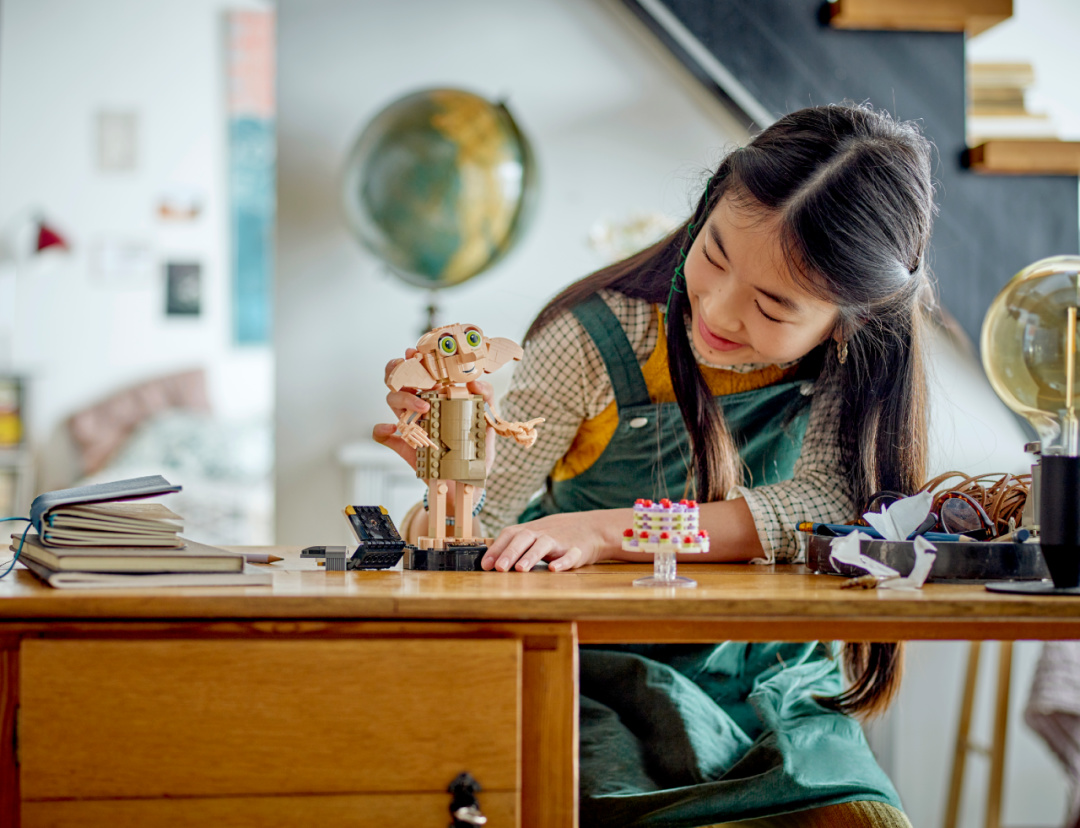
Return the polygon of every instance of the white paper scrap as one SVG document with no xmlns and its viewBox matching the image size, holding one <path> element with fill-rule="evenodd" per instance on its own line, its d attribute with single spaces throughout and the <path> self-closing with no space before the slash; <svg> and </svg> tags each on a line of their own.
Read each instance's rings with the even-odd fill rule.
<svg viewBox="0 0 1080 828">
<path fill-rule="evenodd" d="M 863 515 L 866 522 L 880 533 L 888 541 L 905 541 L 919 527 L 929 514 L 933 501 L 932 495 L 928 492 L 921 492 L 913 496 L 903 498 L 886 507 L 882 513 L 869 512 Z"/>
<path fill-rule="evenodd" d="M 834 538 L 830 543 L 830 559 L 835 563 L 843 563 L 865 570 L 870 574 L 881 579 L 877 588 L 886 589 L 912 590 L 921 588 L 926 581 L 936 557 L 936 548 L 922 536 L 917 536 L 914 542 L 916 560 L 910 574 L 902 578 L 898 571 L 861 553 L 860 548 L 860 540 L 873 540 L 869 536 L 857 531 L 844 536 Z"/>
<path fill-rule="evenodd" d="M 864 569 L 870 574 L 880 578 L 899 578 L 899 572 L 892 568 L 861 553 L 859 544 L 863 540 L 872 540 L 872 538 L 864 533 L 857 531 L 835 538 L 830 542 L 830 560 L 836 563 L 842 563 Z"/>
<path fill-rule="evenodd" d="M 879 588 L 884 589 L 910 590 L 921 589 L 929 574 L 936 558 L 936 548 L 921 535 L 915 538 L 914 547 L 916 559 L 913 567 L 909 575 L 905 577 L 887 580 L 879 584 Z"/>
</svg>

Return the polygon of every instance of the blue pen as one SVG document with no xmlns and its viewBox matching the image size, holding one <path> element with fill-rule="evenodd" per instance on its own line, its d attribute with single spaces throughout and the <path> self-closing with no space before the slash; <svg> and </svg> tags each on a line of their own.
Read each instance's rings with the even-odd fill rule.
<svg viewBox="0 0 1080 828">
<path fill-rule="evenodd" d="M 799 531 L 808 532 L 814 534 L 828 536 L 840 536 L 859 531 L 875 539 L 884 539 L 880 533 L 872 527 L 866 526 L 830 524 L 824 523 L 800 522 L 797 527 Z M 961 542 L 962 535 L 957 534 L 930 532 L 921 534 L 929 542 Z M 907 540 L 912 540 L 916 535 L 912 533 Z"/>
</svg>

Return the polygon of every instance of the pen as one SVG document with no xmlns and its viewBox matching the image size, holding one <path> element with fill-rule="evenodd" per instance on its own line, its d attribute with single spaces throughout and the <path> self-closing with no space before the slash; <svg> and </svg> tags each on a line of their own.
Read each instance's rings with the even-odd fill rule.
<svg viewBox="0 0 1080 828">
<path fill-rule="evenodd" d="M 818 535 L 835 537 L 849 534 L 856 531 L 860 531 L 874 539 L 882 539 L 880 533 L 871 526 L 845 525 L 808 522 L 800 522 L 797 526 L 797 530 Z M 927 532 L 922 535 L 929 542 L 962 542 L 969 540 L 958 534 Z M 909 536 L 909 541 L 915 536 Z"/>
<path fill-rule="evenodd" d="M 282 557 L 267 553 L 249 552 L 242 552 L 247 563 L 257 563 L 266 564 L 284 560 Z"/>
</svg>

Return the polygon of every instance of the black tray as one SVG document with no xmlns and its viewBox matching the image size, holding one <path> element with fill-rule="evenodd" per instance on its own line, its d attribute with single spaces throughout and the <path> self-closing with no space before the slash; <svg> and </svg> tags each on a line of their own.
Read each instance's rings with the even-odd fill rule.
<svg viewBox="0 0 1080 828">
<path fill-rule="evenodd" d="M 1038 544 L 979 542 L 935 542 L 936 556 L 927 582 L 966 582 L 973 583 L 1007 580 L 1039 580 L 1050 578 Z M 914 541 L 865 540 L 860 542 L 860 552 L 896 570 L 903 576 L 908 575 L 915 563 Z M 807 564 L 814 572 L 854 577 L 867 574 L 864 570 L 844 564 L 835 564 L 830 559 L 830 543 L 834 538 L 818 535 L 808 535 Z"/>
</svg>

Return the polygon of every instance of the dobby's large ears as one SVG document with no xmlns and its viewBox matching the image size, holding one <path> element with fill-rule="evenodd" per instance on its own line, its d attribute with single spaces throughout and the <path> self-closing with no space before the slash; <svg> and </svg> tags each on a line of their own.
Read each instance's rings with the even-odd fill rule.
<svg viewBox="0 0 1080 828">
<path fill-rule="evenodd" d="M 392 390 L 397 391 L 404 387 L 408 387 L 420 389 L 430 389 L 436 385 L 437 381 L 423 364 L 421 355 L 417 354 L 412 357 L 403 361 L 394 368 L 387 379 L 386 383 Z"/>
<path fill-rule="evenodd" d="M 488 352 L 484 368 L 485 373 L 492 373 L 510 361 L 520 361 L 523 356 L 523 350 L 521 346 L 507 338 L 496 337 L 488 339 Z"/>
</svg>

